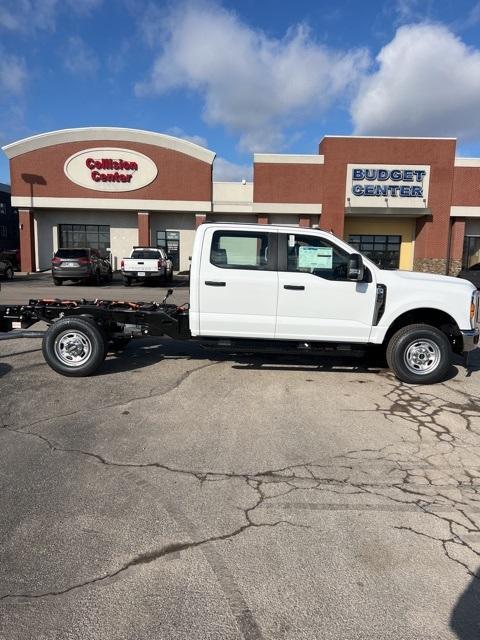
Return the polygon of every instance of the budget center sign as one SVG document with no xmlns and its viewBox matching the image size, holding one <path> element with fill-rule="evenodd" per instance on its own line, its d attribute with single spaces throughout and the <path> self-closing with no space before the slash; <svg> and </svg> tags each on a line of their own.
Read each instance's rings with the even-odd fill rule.
<svg viewBox="0 0 480 640">
<path fill-rule="evenodd" d="M 356 207 L 369 208 L 392 208 L 425 209 L 428 205 L 428 197 L 430 173 L 430 165 L 415 165 L 401 166 L 397 165 L 347 164 L 345 207 L 350 208 Z"/>
</svg>

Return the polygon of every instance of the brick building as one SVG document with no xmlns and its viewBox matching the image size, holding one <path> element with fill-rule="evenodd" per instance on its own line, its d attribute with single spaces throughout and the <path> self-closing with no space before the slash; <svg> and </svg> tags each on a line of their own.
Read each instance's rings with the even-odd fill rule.
<svg viewBox="0 0 480 640">
<path fill-rule="evenodd" d="M 254 154 L 253 182 L 225 183 L 211 180 L 215 153 L 187 141 L 158 133 L 116 128 L 86 128 L 57 131 L 27 138 L 3 147 L 10 160 L 13 206 L 19 208 L 22 268 L 29 271 L 49 268 L 52 253 L 60 246 L 88 246 L 111 250 L 114 267 L 137 244 L 165 246 L 174 259 L 176 269 L 187 269 L 196 227 L 204 221 L 233 221 L 318 226 L 344 238 L 384 268 L 400 268 L 456 274 L 463 263 L 467 268 L 480 261 L 480 159 L 456 157 L 456 139 L 424 138 L 384 138 L 325 136 L 315 155 Z"/>
</svg>

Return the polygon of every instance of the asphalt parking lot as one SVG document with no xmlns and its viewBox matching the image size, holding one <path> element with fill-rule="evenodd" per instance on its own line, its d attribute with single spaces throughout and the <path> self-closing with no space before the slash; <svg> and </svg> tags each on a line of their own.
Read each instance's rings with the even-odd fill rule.
<svg viewBox="0 0 480 640">
<path fill-rule="evenodd" d="M 399 384 L 388 371 L 357 361 L 240 358 L 203 352 L 193 343 L 143 340 L 108 358 L 98 376 L 72 380 L 57 375 L 43 363 L 40 339 L 18 339 L 0 343 L 0 640 L 129 639 L 241 640 L 480 639 L 480 358 L 475 354 L 467 371 L 458 360 L 447 382 L 426 388 Z M 2 284 L 1 303 L 51 296 L 160 299 L 165 289 L 145 287 L 124 288 L 117 282 L 110 287 L 52 286 L 47 277 Z M 189 298 L 185 281 L 174 283 L 174 300 L 180 304 Z"/>
</svg>

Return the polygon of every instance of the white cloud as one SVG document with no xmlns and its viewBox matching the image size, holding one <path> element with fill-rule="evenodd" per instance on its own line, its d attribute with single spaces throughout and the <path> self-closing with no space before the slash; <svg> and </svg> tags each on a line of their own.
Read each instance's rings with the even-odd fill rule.
<svg viewBox="0 0 480 640">
<path fill-rule="evenodd" d="M 159 94 L 178 89 L 187 89 L 198 93 L 203 98 L 204 118 L 209 124 L 224 126 L 231 132 L 240 136 L 240 148 L 247 151 L 280 149 L 285 144 L 284 128 L 293 124 L 298 117 L 320 116 L 340 96 L 353 86 L 368 64 L 369 58 L 365 50 L 335 51 L 318 44 L 305 26 L 299 25 L 289 30 L 283 38 L 276 39 L 248 26 L 235 14 L 215 4 L 203 2 L 178 4 L 167 14 L 155 12 L 149 14 L 147 36 L 150 42 L 161 42 L 161 47 L 148 80 L 136 84 L 137 95 Z"/>
<path fill-rule="evenodd" d="M 97 8 L 101 4 L 103 0 L 1 0 L 0 13 L 0 28 L 10 31 L 17 32 L 32 32 L 37 30 L 52 31 L 55 29 L 58 12 L 62 10 L 66 12 L 74 12 L 78 15 L 87 15 Z"/>
<path fill-rule="evenodd" d="M 213 167 L 213 179 L 216 181 L 241 181 L 243 178 L 250 182 L 253 178 L 253 168 L 251 164 L 237 164 L 229 161 L 221 157 L 217 157 L 214 162 Z"/>
<path fill-rule="evenodd" d="M 98 60 L 95 53 L 83 40 L 80 36 L 72 36 L 68 38 L 66 49 L 62 51 L 63 63 L 65 68 L 72 74 L 82 76 L 91 75 L 95 74 L 98 68 Z"/>
<path fill-rule="evenodd" d="M 10 55 L 4 52 L 0 49 L 0 96 L 6 94 L 11 96 L 12 94 L 18 96 L 23 92 L 27 79 L 27 73 L 24 60 L 14 55 Z"/>
<path fill-rule="evenodd" d="M 181 127 L 175 126 L 166 130 L 165 133 L 169 135 L 184 139 L 198 145 L 203 147 L 207 147 L 207 139 L 199 135 L 190 135 L 185 132 Z"/>
<path fill-rule="evenodd" d="M 357 96 L 350 107 L 356 134 L 370 135 L 455 136 L 467 140 L 480 136 L 480 50 L 469 47 L 444 26 L 433 24 L 420 24 L 400 27 L 390 42 L 377 55 L 378 69 L 362 82 Z"/>
</svg>

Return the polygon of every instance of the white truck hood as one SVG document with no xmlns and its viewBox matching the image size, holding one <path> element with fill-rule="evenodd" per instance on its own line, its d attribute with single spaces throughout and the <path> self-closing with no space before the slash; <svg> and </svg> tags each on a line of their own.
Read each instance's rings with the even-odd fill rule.
<svg viewBox="0 0 480 640">
<path fill-rule="evenodd" d="M 406 281 L 405 284 L 411 283 L 411 287 L 418 283 L 419 286 L 431 287 L 435 283 L 444 286 L 449 286 L 462 287 L 467 291 L 473 291 L 477 288 L 471 282 L 464 279 L 450 276 L 428 273 L 409 271 L 396 270 L 392 271 L 382 270 L 378 270 L 378 282 L 387 281 L 391 282 L 396 281 Z"/>
</svg>

